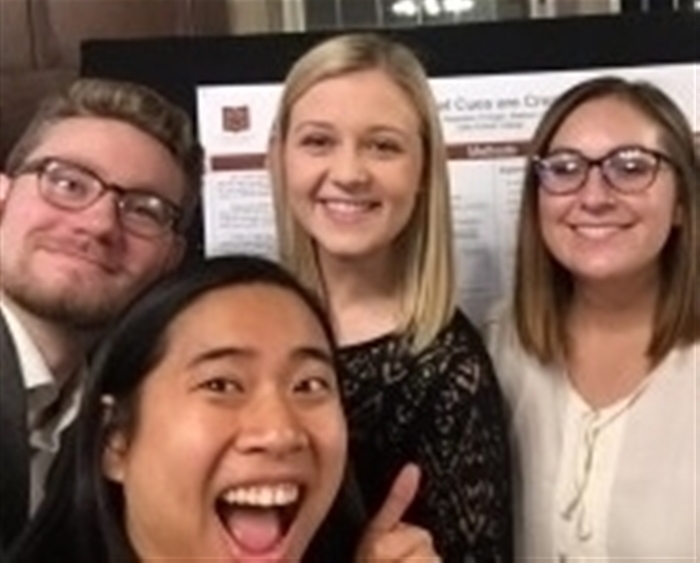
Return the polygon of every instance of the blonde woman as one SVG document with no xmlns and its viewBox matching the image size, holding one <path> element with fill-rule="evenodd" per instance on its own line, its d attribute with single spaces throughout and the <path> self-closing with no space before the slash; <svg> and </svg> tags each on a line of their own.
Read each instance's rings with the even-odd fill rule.
<svg viewBox="0 0 700 563">
<path fill-rule="evenodd" d="M 287 76 L 271 144 L 270 159 L 273 175 L 282 261 L 322 298 L 329 309 L 335 334 L 340 344 L 341 382 L 348 410 L 351 438 L 351 455 L 370 514 L 381 503 L 396 474 L 407 462 L 415 462 L 421 469 L 421 486 L 406 519 L 431 531 L 438 553 L 446 563 L 511 559 L 511 506 L 507 441 L 499 388 L 481 339 L 465 315 L 456 306 L 446 154 L 435 105 L 422 65 L 406 47 L 375 35 L 355 34 L 335 37 L 315 47 L 298 60 Z"/>
</svg>

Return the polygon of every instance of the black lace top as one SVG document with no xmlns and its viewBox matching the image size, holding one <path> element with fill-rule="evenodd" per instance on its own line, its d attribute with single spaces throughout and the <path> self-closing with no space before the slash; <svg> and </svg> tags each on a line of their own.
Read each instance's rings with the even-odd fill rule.
<svg viewBox="0 0 700 563">
<path fill-rule="evenodd" d="M 501 395 L 491 363 L 478 332 L 461 312 L 457 312 L 451 322 L 419 356 L 409 354 L 395 335 L 340 349 L 341 380 L 350 422 L 351 458 L 370 515 L 378 509 L 399 469 L 410 460 L 419 464 L 422 476 L 418 495 L 405 520 L 430 530 L 443 563 L 512 561 L 512 510 L 507 433 Z"/>
</svg>

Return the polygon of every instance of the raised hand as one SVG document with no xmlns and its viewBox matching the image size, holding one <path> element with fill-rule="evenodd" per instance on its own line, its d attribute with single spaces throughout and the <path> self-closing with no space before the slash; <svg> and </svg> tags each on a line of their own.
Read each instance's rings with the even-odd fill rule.
<svg viewBox="0 0 700 563">
<path fill-rule="evenodd" d="M 403 522 L 402 518 L 416 495 L 420 479 L 420 469 L 414 464 L 406 464 L 398 474 L 383 504 L 368 525 L 363 536 L 355 558 L 355 563 L 406 563 L 410 562 L 437 563 L 441 561 L 434 549 L 431 534 L 425 529 Z"/>
</svg>

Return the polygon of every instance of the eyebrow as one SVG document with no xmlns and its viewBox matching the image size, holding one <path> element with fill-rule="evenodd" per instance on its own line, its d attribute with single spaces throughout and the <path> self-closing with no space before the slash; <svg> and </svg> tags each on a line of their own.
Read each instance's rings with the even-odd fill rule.
<svg viewBox="0 0 700 563">
<path fill-rule="evenodd" d="M 104 177 L 102 172 L 94 169 L 94 166 L 80 158 L 71 156 L 65 157 L 59 155 L 47 154 L 38 158 L 29 160 L 20 169 L 25 168 L 32 169 L 47 163 L 53 162 L 57 164 L 74 168 L 100 182 L 109 188 L 117 190 L 124 194 L 132 192 L 162 200 L 178 209 L 182 208 L 182 203 L 173 202 L 170 197 L 160 194 L 158 190 L 155 186 L 147 184 L 130 184 L 124 185 L 123 183 L 107 181 Z"/>
<path fill-rule="evenodd" d="M 332 355 L 325 349 L 314 346 L 302 346 L 294 349 L 292 356 L 294 359 L 305 360 L 314 360 L 325 364 L 329 367 L 334 368 L 334 363 Z"/>
<path fill-rule="evenodd" d="M 392 125 L 384 124 L 379 124 L 370 127 L 368 131 L 370 134 L 383 133 L 393 133 L 407 139 L 412 135 L 412 132 L 404 128 Z M 303 121 L 290 130 L 290 133 L 294 134 L 298 134 L 300 130 L 310 127 L 332 131 L 336 128 L 332 123 L 323 121 L 313 120 L 306 120 L 308 121 Z"/>
<path fill-rule="evenodd" d="M 251 348 L 247 348 L 231 346 L 224 346 L 207 350 L 197 355 L 187 363 L 187 367 L 191 368 L 201 364 L 222 359 L 253 358 L 258 355 L 257 351 Z M 299 346 L 294 348 L 291 354 L 292 361 L 302 361 L 311 360 L 320 362 L 325 364 L 329 367 L 334 368 L 335 364 L 332 356 L 330 352 L 323 348 L 315 346 Z"/>
</svg>

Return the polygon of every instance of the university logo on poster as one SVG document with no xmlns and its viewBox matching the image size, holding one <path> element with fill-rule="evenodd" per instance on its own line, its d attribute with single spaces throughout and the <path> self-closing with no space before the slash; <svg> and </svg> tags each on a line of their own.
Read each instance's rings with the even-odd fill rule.
<svg viewBox="0 0 700 563">
<path fill-rule="evenodd" d="M 251 129 L 250 110 L 247 105 L 233 107 L 229 106 L 224 106 L 222 109 L 222 129 L 227 132 L 237 133 Z"/>
</svg>

